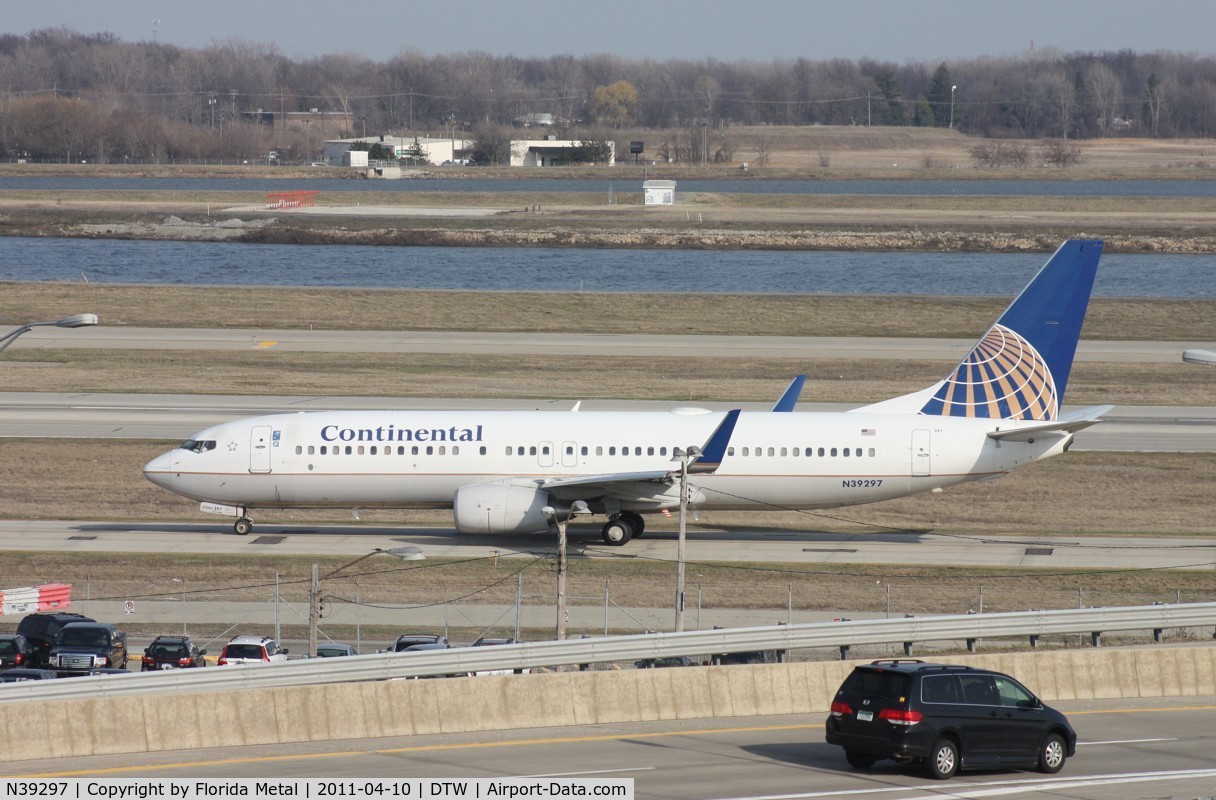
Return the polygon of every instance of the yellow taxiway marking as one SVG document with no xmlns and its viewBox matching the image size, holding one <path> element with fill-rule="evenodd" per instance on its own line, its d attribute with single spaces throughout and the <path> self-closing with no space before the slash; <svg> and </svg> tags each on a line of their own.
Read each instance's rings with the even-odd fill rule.
<svg viewBox="0 0 1216 800">
<path fill-rule="evenodd" d="M 279 342 L 275 341 L 268 340 L 257 343 L 256 348 L 269 348 L 277 345 Z"/>
</svg>

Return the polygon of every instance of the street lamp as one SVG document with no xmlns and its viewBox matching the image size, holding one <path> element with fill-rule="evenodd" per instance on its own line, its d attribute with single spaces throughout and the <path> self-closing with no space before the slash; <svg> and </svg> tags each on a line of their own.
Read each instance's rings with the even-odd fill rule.
<svg viewBox="0 0 1216 800">
<path fill-rule="evenodd" d="M 75 328 L 98 325 L 99 321 L 98 316 L 92 313 L 83 313 L 64 318 L 56 321 L 48 321 L 27 323 L 12 331 L 0 338 L 0 352 L 5 349 L 18 337 L 35 327 L 44 326 L 55 326 L 63 328 Z"/>
<path fill-rule="evenodd" d="M 951 97 L 950 112 L 949 129 L 953 128 L 954 109 L 955 99 L 955 94 L 957 89 L 957 85 L 951 85 Z"/>
<path fill-rule="evenodd" d="M 318 641 L 318 626 L 320 615 L 320 581 L 333 577 L 342 571 L 373 556 L 382 554 L 391 556 L 404 560 L 424 560 L 425 556 L 418 547 L 409 546 L 387 550 L 379 548 L 342 565 L 323 575 L 319 575 L 319 564 L 313 563 L 312 568 L 309 598 L 308 637 L 308 657 L 315 656 Z"/>
<path fill-rule="evenodd" d="M 675 632 L 683 632 L 683 615 L 685 607 L 685 553 L 687 508 L 689 501 L 687 480 L 690 463 L 702 454 L 698 446 L 691 446 L 685 449 L 675 448 L 672 460 L 680 462 L 680 480 L 679 521 L 675 607 Z"/>
</svg>

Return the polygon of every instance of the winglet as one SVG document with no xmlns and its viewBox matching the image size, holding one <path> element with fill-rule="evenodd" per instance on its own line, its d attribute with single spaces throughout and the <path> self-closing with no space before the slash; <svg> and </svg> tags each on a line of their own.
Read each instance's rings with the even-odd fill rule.
<svg viewBox="0 0 1216 800">
<path fill-rule="evenodd" d="M 701 453 L 689 466 L 689 473 L 712 473 L 720 466 L 740 413 L 740 409 L 733 409 L 727 413 L 725 417 L 701 449 Z"/>
<path fill-rule="evenodd" d="M 794 377 L 790 384 L 772 408 L 771 412 L 789 412 L 793 411 L 807 378 L 807 374 L 802 374 Z"/>
</svg>

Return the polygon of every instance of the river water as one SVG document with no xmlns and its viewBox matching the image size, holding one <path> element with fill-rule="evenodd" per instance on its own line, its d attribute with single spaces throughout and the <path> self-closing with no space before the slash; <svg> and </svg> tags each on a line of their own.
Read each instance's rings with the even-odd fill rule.
<svg viewBox="0 0 1216 800">
<path fill-rule="evenodd" d="M 387 247 L 344 245 L 282 245 L 200 242 L 0 237 L 0 280 L 154 284 L 292 286 L 526 291 L 899 294 L 1013 296 L 1047 260 L 1046 254 L 959 253 L 552 249 L 544 248 Z M 1216 256 L 1108 254 L 1102 258 L 1094 290 L 1096 296 L 1137 297 L 1216 298 Z"/>
</svg>

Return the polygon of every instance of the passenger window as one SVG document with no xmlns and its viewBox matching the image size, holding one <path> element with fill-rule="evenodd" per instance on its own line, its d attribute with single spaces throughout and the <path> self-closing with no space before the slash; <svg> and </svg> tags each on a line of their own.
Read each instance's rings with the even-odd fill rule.
<svg viewBox="0 0 1216 800">
<path fill-rule="evenodd" d="M 314 452 L 315 446 L 312 445 L 308 446 L 307 451 L 309 455 L 314 455 Z"/>
<path fill-rule="evenodd" d="M 655 453 L 655 447 L 651 446 L 647 448 L 647 455 L 652 457 Z"/>
<path fill-rule="evenodd" d="M 734 447 L 728 447 L 727 450 L 727 455 L 729 456 L 733 456 L 735 455 L 735 451 Z"/>
<path fill-rule="evenodd" d="M 993 677 L 996 686 L 1001 706 L 1023 708 L 1032 708 L 1034 704 L 1033 696 L 1020 685 L 1009 679 L 1001 677 Z"/>
<path fill-rule="evenodd" d="M 869 457 L 875 457 L 875 448 L 869 448 L 868 453 Z"/>
<path fill-rule="evenodd" d="M 938 676 L 926 676 L 922 683 L 922 700 L 927 703 L 958 703 L 960 694 L 957 679 L 952 675 L 940 675 Z"/>
<path fill-rule="evenodd" d="M 787 456 L 788 452 L 787 453 L 787 448 L 783 447 L 781 448 L 780 449 L 780 455 L 783 457 Z"/>
<path fill-rule="evenodd" d="M 1000 704 L 996 688 L 991 676 L 983 675 L 962 675 L 958 677 L 962 685 L 964 700 L 968 705 L 976 705 L 995 706 Z"/>
<path fill-rule="evenodd" d="M 830 451 L 830 456 L 832 457 L 836 457 L 838 453 L 837 448 L 833 447 Z"/>
<path fill-rule="evenodd" d="M 775 448 L 771 447 L 769 447 L 767 451 L 767 456 L 771 457 L 775 456 Z"/>
<path fill-rule="evenodd" d="M 378 451 L 377 446 L 374 445 L 369 447 L 369 454 L 372 455 L 377 455 Z"/>
<path fill-rule="evenodd" d="M 586 446 L 582 446 L 581 449 L 581 455 L 586 457 L 589 453 L 589 448 Z"/>
<path fill-rule="evenodd" d="M 529 455 L 533 455 L 533 456 L 537 455 L 537 450 L 536 446 L 531 446 L 529 449 Z"/>
<path fill-rule="evenodd" d="M 825 448 L 821 447 L 819 448 L 818 449 L 818 456 L 820 457 L 824 457 L 825 455 Z"/>
<path fill-rule="evenodd" d="M 615 446 L 610 446 L 608 449 L 608 453 L 611 457 L 612 456 L 616 455 L 616 450 Z"/>
<path fill-rule="evenodd" d="M 438 454 L 441 455 L 445 455 L 446 453 L 446 446 L 439 446 L 438 449 Z"/>
<path fill-rule="evenodd" d="M 426 455 L 433 455 L 434 453 L 434 446 L 428 445 L 426 448 Z"/>
<path fill-rule="evenodd" d="M 747 447 L 743 447 L 741 451 L 741 455 L 745 457 L 749 455 L 749 448 Z"/>
<path fill-rule="evenodd" d="M 359 445 L 357 448 L 357 454 L 360 455 L 364 455 L 365 451 L 365 449 L 363 445 Z"/>
<path fill-rule="evenodd" d="M 322 456 L 327 454 L 327 446 L 323 445 L 319 447 L 319 452 Z"/>
<path fill-rule="evenodd" d="M 602 456 L 603 454 L 603 447 L 601 446 L 597 446 L 596 449 L 596 455 L 598 456 Z"/>
<path fill-rule="evenodd" d="M 483 456 L 487 454 L 487 449 L 484 445 L 479 448 L 479 454 Z"/>
<path fill-rule="evenodd" d="M 844 448 L 842 453 L 843 457 L 847 457 L 846 458 L 850 456 L 850 448 Z"/>
<path fill-rule="evenodd" d="M 542 445 L 541 451 L 543 455 L 549 455 L 550 453 L 550 447 L 547 445 L 543 446 Z"/>
<path fill-rule="evenodd" d="M 411 447 L 411 454 L 415 456 L 419 454 L 419 446 L 415 445 Z"/>
<path fill-rule="evenodd" d="M 352 446 L 348 445 L 346 446 L 345 447 L 345 454 L 347 455 L 351 455 L 352 453 Z"/>
<path fill-rule="evenodd" d="M 667 449 L 665 446 L 661 446 L 660 449 L 660 455 L 666 456 L 667 454 Z M 732 451 L 733 453 L 733 449 L 732 447 Z"/>
<path fill-rule="evenodd" d="M 398 447 L 397 454 L 400 455 L 404 455 L 405 453 L 405 449 L 404 445 L 399 445 Z"/>
<path fill-rule="evenodd" d="M 295 454 L 298 455 L 302 454 L 303 450 L 302 446 L 298 445 L 297 445 L 295 449 Z"/>
<path fill-rule="evenodd" d="M 796 447 L 795 446 L 792 450 L 792 454 L 795 458 L 796 457 L 800 456 L 800 448 Z"/>
</svg>

